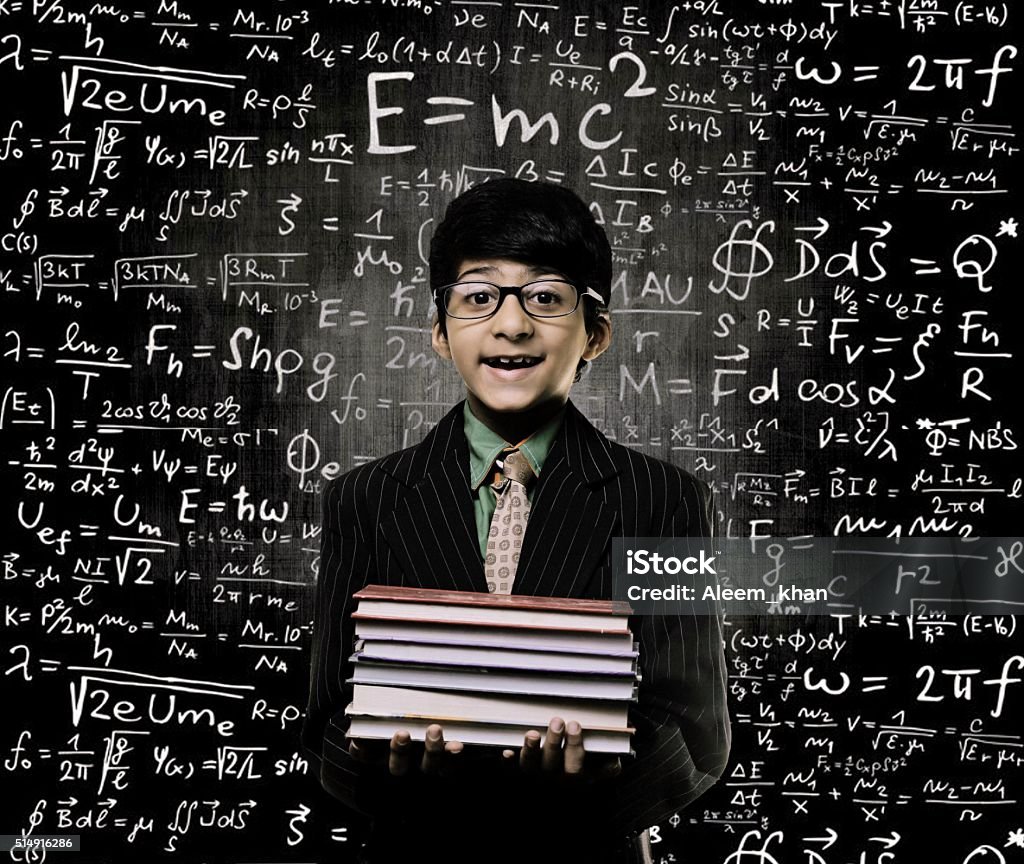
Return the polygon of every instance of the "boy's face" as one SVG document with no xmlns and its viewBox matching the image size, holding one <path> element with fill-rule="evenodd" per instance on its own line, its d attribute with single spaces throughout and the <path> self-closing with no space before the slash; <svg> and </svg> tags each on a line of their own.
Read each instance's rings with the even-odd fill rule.
<svg viewBox="0 0 1024 864">
<path fill-rule="evenodd" d="M 593 360 L 608 347 L 611 337 L 610 319 L 603 314 L 591 334 L 587 333 L 584 320 L 583 300 L 571 315 L 548 319 L 533 318 L 527 314 L 515 297 L 507 296 L 491 318 L 467 320 L 446 317 L 447 337 L 441 331 L 440 323 L 435 320 L 432 330 L 432 344 L 439 356 L 453 361 L 467 388 L 467 399 L 476 416 L 498 431 L 519 426 L 510 415 L 540 417 L 561 407 L 567 400 L 580 359 Z M 547 277 L 564 278 L 560 273 L 505 259 L 464 260 L 459 266 L 457 281 L 486 281 L 500 286 L 519 285 Z M 500 369 L 488 364 L 497 357 L 524 357 L 536 358 L 535 365 L 516 369 Z"/>
</svg>

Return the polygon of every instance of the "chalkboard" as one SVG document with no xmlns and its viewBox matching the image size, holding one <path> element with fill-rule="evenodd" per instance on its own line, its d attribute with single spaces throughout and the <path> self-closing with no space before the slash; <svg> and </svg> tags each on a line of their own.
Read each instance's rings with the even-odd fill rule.
<svg viewBox="0 0 1024 864">
<path fill-rule="evenodd" d="M 573 401 L 610 439 L 688 468 L 715 488 L 719 536 L 1016 536 L 1022 526 L 1017 295 L 1020 269 L 1020 8 L 997 0 L 688 0 L 669 4 L 443 0 L 213 3 L 0 0 L 0 289 L 3 299 L 3 718 L 0 735 L 5 834 L 81 835 L 80 861 L 354 861 L 361 830 L 319 786 L 301 749 L 324 483 L 348 469 L 418 441 L 463 394 L 455 370 L 431 352 L 427 252 L 432 230 L 456 194 L 501 175 L 562 183 L 580 193 L 614 245 L 613 344 L 573 389 Z M 1005 616 L 746 618 L 726 622 L 734 744 L 729 767 L 717 787 L 652 831 L 655 861 L 761 862 L 1004 861 L 1024 861 L 1021 638 L 1012 606 Z M 1003 563 L 1007 580 L 1022 579 L 1020 546 Z"/>
</svg>

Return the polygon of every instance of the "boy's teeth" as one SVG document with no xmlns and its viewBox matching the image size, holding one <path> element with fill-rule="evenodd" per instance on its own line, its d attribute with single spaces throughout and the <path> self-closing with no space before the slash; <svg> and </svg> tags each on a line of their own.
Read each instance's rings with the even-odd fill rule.
<svg viewBox="0 0 1024 864">
<path fill-rule="evenodd" d="M 493 365 L 502 366 L 508 368 L 528 366 L 534 364 L 534 360 L 531 358 L 520 358 L 516 359 L 502 358 L 494 358 L 489 362 Z"/>
</svg>

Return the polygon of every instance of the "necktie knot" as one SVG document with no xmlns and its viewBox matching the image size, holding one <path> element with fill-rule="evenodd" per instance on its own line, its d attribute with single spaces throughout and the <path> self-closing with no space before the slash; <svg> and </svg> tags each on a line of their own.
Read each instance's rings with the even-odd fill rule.
<svg viewBox="0 0 1024 864">
<path fill-rule="evenodd" d="M 495 464 L 494 480 L 491 485 L 497 492 L 505 489 L 509 480 L 515 481 L 528 488 L 531 482 L 535 477 L 534 472 L 524 454 L 519 449 L 507 448 L 498 455 Z"/>
</svg>

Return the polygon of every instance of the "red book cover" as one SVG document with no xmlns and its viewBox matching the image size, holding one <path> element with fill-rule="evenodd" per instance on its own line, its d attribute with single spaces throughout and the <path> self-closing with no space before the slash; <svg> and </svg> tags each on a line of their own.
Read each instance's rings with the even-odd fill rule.
<svg viewBox="0 0 1024 864">
<path fill-rule="evenodd" d="M 477 592 L 426 589 L 404 586 L 368 585 L 353 595 L 356 599 L 401 601 L 482 607 L 503 608 L 570 613 L 601 614 L 627 616 L 633 613 L 629 603 L 622 601 L 496 594 Z"/>
</svg>

